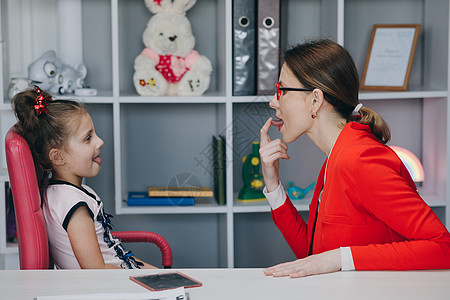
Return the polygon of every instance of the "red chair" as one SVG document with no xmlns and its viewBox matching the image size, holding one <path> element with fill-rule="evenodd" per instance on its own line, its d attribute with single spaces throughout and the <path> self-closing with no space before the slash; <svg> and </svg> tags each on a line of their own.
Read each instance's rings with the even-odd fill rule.
<svg viewBox="0 0 450 300">
<path fill-rule="evenodd" d="M 13 125 L 6 135 L 5 142 L 7 164 L 15 209 L 16 219 L 20 266 L 21 269 L 44 269 L 53 268 L 49 255 L 49 247 L 45 221 L 41 205 L 41 200 L 35 168 L 31 152 L 27 142 L 18 134 Z M 170 246 L 163 237 L 153 232 L 137 231 L 112 232 L 113 234 L 124 242 L 147 242 L 156 244 L 159 248 L 162 254 L 162 266 L 165 268 L 170 268 L 172 264 L 172 254 Z"/>
</svg>

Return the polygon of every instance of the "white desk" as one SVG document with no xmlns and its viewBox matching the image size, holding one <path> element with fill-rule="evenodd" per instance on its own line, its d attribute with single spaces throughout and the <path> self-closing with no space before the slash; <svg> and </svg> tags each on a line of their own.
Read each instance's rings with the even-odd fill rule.
<svg viewBox="0 0 450 300">
<path fill-rule="evenodd" d="M 180 269 L 180 271 L 202 282 L 202 287 L 186 289 L 190 296 L 190 300 L 253 299 L 261 300 L 266 299 L 275 300 L 288 299 L 343 299 L 347 300 L 358 299 L 403 299 L 414 300 L 450 299 L 450 270 L 438 271 L 378 272 L 340 272 L 297 279 L 265 277 L 261 269 Z M 36 296 L 63 295 L 80 293 L 143 292 L 147 290 L 128 279 L 129 275 L 142 275 L 168 271 L 168 270 L 54 270 L 32 271 L 3 270 L 0 273 L 0 299 L 10 299 L 14 300 L 31 299 Z"/>
</svg>

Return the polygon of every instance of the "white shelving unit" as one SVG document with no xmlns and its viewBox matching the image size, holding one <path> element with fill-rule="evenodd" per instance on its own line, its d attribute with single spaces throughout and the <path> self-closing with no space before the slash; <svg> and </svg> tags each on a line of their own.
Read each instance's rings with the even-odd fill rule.
<svg viewBox="0 0 450 300">
<path fill-rule="evenodd" d="M 142 97 L 137 95 L 132 84 L 133 62 L 144 46 L 140 37 L 151 14 L 141 0 L 0 0 L 2 11 L 2 35 L 0 53 L 6 63 L 2 66 L 4 77 L 0 82 L 0 96 L 5 94 L 11 76 L 26 76 L 27 57 L 34 59 L 49 47 L 58 49 L 61 32 L 50 30 L 48 36 L 41 36 L 45 29 L 64 17 L 57 14 L 59 5 L 74 2 L 81 3 L 83 57 L 88 69 L 87 83 L 99 90 L 98 96 L 85 98 L 99 133 L 106 143 L 102 151 L 103 169 L 99 176 L 85 181 L 100 194 L 108 211 L 115 212 L 114 225 L 123 230 L 139 229 L 156 231 L 166 237 L 173 247 L 176 267 L 260 267 L 294 258 L 270 219 L 268 203 L 243 204 L 235 200 L 242 183 L 241 176 L 242 158 L 251 151 L 251 141 L 259 139 L 259 128 L 272 113 L 268 107 L 269 96 L 232 97 L 232 0 L 199 0 L 187 14 L 197 40 L 196 51 L 210 58 L 213 66 L 210 89 L 201 97 Z M 364 105 L 376 109 L 387 121 L 393 133 L 392 144 L 408 148 L 423 161 L 426 179 L 419 189 L 422 196 L 449 228 L 450 222 L 450 178 L 447 174 L 450 154 L 449 122 L 450 110 L 448 105 L 450 60 L 449 51 L 450 6 L 448 0 L 381 0 L 281 0 L 282 48 L 318 36 L 330 38 L 345 46 L 353 56 L 361 75 L 372 26 L 376 23 L 421 23 L 422 30 L 410 81 L 410 89 L 406 92 L 361 92 L 360 98 Z M 147 186 L 166 185 L 176 177 L 190 175 L 202 185 L 213 187 L 212 168 L 206 154 L 213 135 L 224 134 L 227 145 L 227 204 L 219 207 L 214 199 L 188 207 L 128 207 L 124 201 L 129 191 L 145 190 Z M 306 137 L 288 146 L 292 161 L 281 163 L 281 180 L 285 184 L 290 180 L 303 187 L 315 181 L 325 157 Z M 14 121 L 8 100 L 4 95 L 0 100 L 1 131 L 3 135 Z M 0 230 L 0 255 L 17 254 L 17 245 L 6 244 L 5 231 Z M 55 12 L 41 28 L 39 22 L 25 22 L 20 28 L 4 26 L 19 24 L 22 19 L 34 20 L 35 16 L 49 12 Z M 4 183 L 8 181 L 2 148 L 3 172 L 0 176 L 0 199 L 4 199 Z M 311 198 L 307 197 L 295 204 L 305 218 Z M 4 204 L 0 209 L 0 222 L 4 223 Z M 277 131 L 268 132 L 274 138 L 280 137 Z M 43 38 L 29 40 L 30 35 Z M 24 54 L 20 49 L 31 49 Z"/>
</svg>

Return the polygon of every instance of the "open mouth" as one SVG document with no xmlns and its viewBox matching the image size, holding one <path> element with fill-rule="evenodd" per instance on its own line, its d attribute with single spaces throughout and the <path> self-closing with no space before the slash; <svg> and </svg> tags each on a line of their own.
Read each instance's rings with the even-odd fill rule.
<svg viewBox="0 0 450 300">
<path fill-rule="evenodd" d="M 276 119 L 272 120 L 271 122 L 273 126 L 278 127 L 279 132 L 280 131 L 282 126 L 284 125 L 284 121 L 281 119 L 274 120 Z"/>
</svg>

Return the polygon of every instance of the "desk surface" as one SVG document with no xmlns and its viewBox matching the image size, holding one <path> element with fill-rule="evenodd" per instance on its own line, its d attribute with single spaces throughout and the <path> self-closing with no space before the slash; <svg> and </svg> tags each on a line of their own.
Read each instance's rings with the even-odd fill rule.
<svg viewBox="0 0 450 300">
<path fill-rule="evenodd" d="M 297 279 L 265 277 L 261 269 L 180 269 L 180 271 L 202 282 L 202 287 L 186 289 L 190 296 L 190 300 L 251 299 L 351 299 L 418 299 L 422 300 L 441 299 L 450 299 L 450 270 L 393 272 L 376 271 L 370 272 L 340 272 Z M 168 270 L 56 270 L 31 271 L 2 270 L 0 274 L 0 298 L 18 300 L 25 299 L 29 300 L 36 296 L 121 292 L 119 293 L 135 293 L 148 291 L 130 280 L 129 275 L 144 275 L 159 272 L 167 272 Z"/>
</svg>

